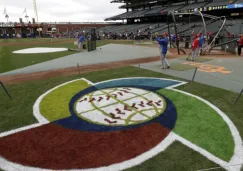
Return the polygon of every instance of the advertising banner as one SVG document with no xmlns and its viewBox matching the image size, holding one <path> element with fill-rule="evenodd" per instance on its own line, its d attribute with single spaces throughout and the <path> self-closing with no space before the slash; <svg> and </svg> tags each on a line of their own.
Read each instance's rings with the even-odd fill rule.
<svg viewBox="0 0 243 171">
<path fill-rule="evenodd" d="M 243 3 L 239 4 L 230 4 L 228 5 L 228 9 L 234 9 L 239 8 L 243 8 Z"/>
</svg>

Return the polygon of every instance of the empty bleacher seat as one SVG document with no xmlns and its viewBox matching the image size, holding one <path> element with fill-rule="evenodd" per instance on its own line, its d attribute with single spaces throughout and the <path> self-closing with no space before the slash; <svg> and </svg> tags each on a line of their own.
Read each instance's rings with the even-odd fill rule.
<svg viewBox="0 0 243 171">
<path fill-rule="evenodd" d="M 208 2 L 205 2 L 201 3 L 195 3 L 189 4 L 186 6 L 180 9 L 180 11 L 186 11 L 191 9 L 200 8 L 204 7 L 207 3 Z"/>
</svg>

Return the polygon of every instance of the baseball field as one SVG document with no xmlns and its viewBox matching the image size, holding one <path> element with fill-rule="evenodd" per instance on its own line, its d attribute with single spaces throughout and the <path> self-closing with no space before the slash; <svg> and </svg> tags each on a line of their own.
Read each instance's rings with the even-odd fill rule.
<svg viewBox="0 0 243 171">
<path fill-rule="evenodd" d="M 0 58 L 0 73 L 1 73 L 24 67 L 35 64 L 54 59 L 66 56 L 75 53 L 75 52 L 68 51 L 62 52 L 48 53 L 44 55 L 42 53 L 36 54 L 13 54 L 12 52 L 23 49 L 39 47 L 61 48 L 74 48 L 74 43 L 75 39 L 54 39 L 53 42 L 50 42 L 50 39 L 46 39 L 42 38 L 44 39 L 10 39 L 6 40 L 4 39 L 0 39 L 1 46 L 0 47 L 0 53 L 1 51 Z M 98 43 L 98 46 L 107 45 L 105 44 L 114 43 L 130 44 L 134 42 L 132 41 L 121 41 L 103 40 Z"/>
<path fill-rule="evenodd" d="M 0 86 L 0 170 L 102 170 L 157 171 L 166 170 L 170 171 L 179 170 L 183 171 L 188 170 L 194 171 L 205 170 L 239 170 L 243 162 L 243 148 L 242 144 L 243 130 L 243 98 L 241 97 L 236 105 L 233 104 L 238 93 L 196 82 L 137 67 L 128 63 L 111 67 L 106 66 L 90 70 L 46 77 L 36 77 L 32 79 L 21 80 L 21 76 L 15 75 L 17 81 L 8 81 L 8 77 L 14 76 L 2 74 L 17 69 L 79 53 L 71 51 L 33 54 L 14 54 L 13 51 L 29 48 L 39 47 L 58 48 L 73 48 L 73 39 L 56 39 L 52 42 L 48 39 L 14 39 L 0 41 L 0 78 L 11 96 L 11 100 Z M 110 44 L 133 44 L 133 41 L 102 40 L 98 42 L 98 47 Z"/>
</svg>

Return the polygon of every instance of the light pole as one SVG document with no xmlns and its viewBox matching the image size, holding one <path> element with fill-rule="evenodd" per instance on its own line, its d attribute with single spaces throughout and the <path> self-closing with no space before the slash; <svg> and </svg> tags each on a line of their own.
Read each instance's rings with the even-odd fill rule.
<svg viewBox="0 0 243 171">
<path fill-rule="evenodd" d="M 25 14 L 25 17 L 28 24 L 29 22 L 29 15 L 28 17 L 27 12 L 26 7 L 23 13 Z"/>
<path fill-rule="evenodd" d="M 6 7 L 4 10 L 4 14 L 7 21 L 8 24 L 9 15 L 7 14 Z"/>
</svg>

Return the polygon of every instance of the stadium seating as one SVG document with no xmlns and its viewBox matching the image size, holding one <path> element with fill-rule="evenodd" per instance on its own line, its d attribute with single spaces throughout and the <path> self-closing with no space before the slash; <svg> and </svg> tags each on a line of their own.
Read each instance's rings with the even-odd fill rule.
<svg viewBox="0 0 243 171">
<path fill-rule="evenodd" d="M 145 24 L 132 24 L 112 25 L 104 27 L 103 27 L 97 30 L 98 31 L 106 31 L 112 33 L 121 34 L 134 32 L 132 33 L 136 34 L 138 30 L 141 34 L 145 35 L 148 34 L 148 31 L 152 34 L 159 32 L 159 33 L 168 32 L 168 28 L 167 23 L 147 23 Z M 197 22 L 193 22 L 189 24 L 187 23 L 177 23 L 177 28 L 178 33 L 182 36 L 186 36 L 195 33 L 199 34 L 197 33 L 203 32 L 203 23 L 199 21 Z M 227 22 L 225 26 L 225 29 L 229 32 L 235 35 L 239 35 L 239 32 L 243 33 L 243 28 L 241 25 L 241 20 L 235 20 L 233 25 L 231 20 L 227 20 Z M 216 34 L 222 25 L 222 20 L 206 20 L 206 28 L 207 32 L 211 32 L 214 34 Z M 175 33 L 174 27 L 173 29 L 173 24 L 170 25 L 170 29 L 171 35 Z"/>
<path fill-rule="evenodd" d="M 190 10 L 197 8 L 211 7 L 223 5 L 228 5 L 230 0 L 213 0 L 211 1 L 199 0 L 195 3 L 193 0 L 189 5 L 184 2 L 175 3 L 167 5 L 159 6 L 160 5 L 154 6 L 150 9 L 129 11 L 111 18 L 115 19 L 136 18 L 147 16 L 156 16 L 160 15 L 164 13 L 166 15 L 169 11 L 187 12 Z M 162 23 L 145 23 L 141 24 L 137 23 L 133 24 L 128 24 L 112 25 L 100 28 L 96 31 L 102 32 L 106 32 L 119 34 L 130 33 L 136 34 L 138 31 L 142 34 L 149 34 L 149 33 L 153 34 L 157 32 L 168 32 L 168 27 L 166 22 Z M 177 21 L 177 29 L 178 33 L 182 36 L 190 35 L 194 33 L 199 33 L 203 31 L 203 23 L 194 19 L 192 23 L 186 23 L 183 21 Z M 228 19 L 224 29 L 226 29 L 226 32 L 229 32 L 233 34 L 239 34 L 243 29 L 241 25 L 241 20 L 235 20 L 233 25 L 232 20 Z M 222 25 L 222 21 L 216 19 L 212 20 L 205 18 L 206 24 L 206 28 L 207 32 L 211 32 L 214 34 L 216 34 Z M 175 34 L 175 30 L 172 23 L 170 26 L 170 30 L 171 34 Z M 232 3 L 243 3 L 243 0 L 233 0 Z"/>
<path fill-rule="evenodd" d="M 214 1 L 206 5 L 205 7 L 209 7 L 223 5 L 228 5 L 229 4 L 229 0 L 214 0 Z"/>
<path fill-rule="evenodd" d="M 127 3 L 129 4 L 125 4 L 120 8 L 128 8 L 129 10 L 134 9 L 108 19 L 115 20 L 122 20 L 127 19 L 128 24 L 116 24 L 103 27 L 98 29 L 97 32 L 100 34 L 109 33 L 109 38 L 113 38 L 114 35 L 118 35 L 118 39 L 122 38 L 135 39 L 137 34 L 138 34 L 147 38 L 151 38 L 155 33 L 159 32 L 159 34 L 170 31 L 170 34 L 175 34 L 175 30 L 173 22 L 170 25 L 170 30 L 168 30 L 167 20 L 167 16 L 169 12 L 173 11 L 181 13 L 188 13 L 197 8 L 206 13 L 205 15 L 206 29 L 204 31 L 204 26 L 202 21 L 201 16 L 197 15 L 190 16 L 191 23 L 188 23 L 190 17 L 185 14 L 180 15 L 176 15 L 177 24 L 177 30 L 178 34 L 182 37 L 190 36 L 194 34 L 204 33 L 206 31 L 208 35 L 211 33 L 215 36 L 218 32 L 222 25 L 223 20 L 220 20 L 219 17 L 209 15 L 215 15 L 216 11 L 212 13 L 207 12 L 215 9 L 207 7 L 216 7 L 216 10 L 223 9 L 227 9 L 224 7 L 218 8 L 218 6 L 227 5 L 230 3 L 243 3 L 243 0 L 193 0 L 189 1 L 189 4 L 185 1 L 174 3 L 170 1 L 160 0 L 151 2 L 151 6 L 148 1 L 136 1 Z M 243 33 L 243 27 L 241 19 L 236 19 L 233 21 L 229 18 L 227 18 L 227 21 L 221 32 L 219 36 L 236 36 L 240 33 Z M 152 23 L 144 23 L 149 21 Z M 219 15 L 224 15 L 223 12 Z"/>
<path fill-rule="evenodd" d="M 127 16 L 132 14 L 135 12 L 133 11 L 128 11 L 130 12 L 126 12 L 116 16 L 106 19 L 107 20 L 117 20 L 126 18 Z"/>
<path fill-rule="evenodd" d="M 168 7 L 155 7 L 149 10 L 145 13 L 146 16 L 150 16 L 151 14 L 151 16 L 155 14 L 159 13 Z"/>
<path fill-rule="evenodd" d="M 171 6 L 170 6 L 162 11 L 164 11 L 164 13 L 166 13 L 172 11 L 178 11 L 184 6 L 180 5 L 173 6 L 175 5 Z"/>
<path fill-rule="evenodd" d="M 145 10 L 140 10 L 136 12 L 135 12 L 128 16 L 128 18 L 131 18 L 142 17 L 144 13 L 147 13 L 145 12 L 149 11 L 149 9 Z"/>
<path fill-rule="evenodd" d="M 230 27 L 228 29 L 229 32 L 235 35 L 240 34 L 238 33 L 243 33 L 243 29 L 242 20 L 238 19 L 240 20 L 234 20 L 234 24 Z"/>
<path fill-rule="evenodd" d="M 206 6 L 204 5 L 209 4 L 207 2 L 204 2 L 200 3 L 196 3 L 190 4 L 180 9 L 180 11 L 186 11 L 190 9 L 200 8 Z"/>
</svg>

